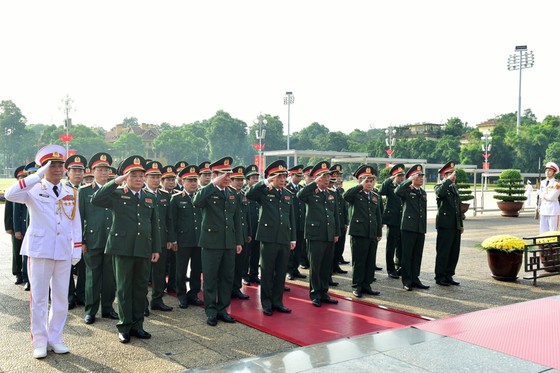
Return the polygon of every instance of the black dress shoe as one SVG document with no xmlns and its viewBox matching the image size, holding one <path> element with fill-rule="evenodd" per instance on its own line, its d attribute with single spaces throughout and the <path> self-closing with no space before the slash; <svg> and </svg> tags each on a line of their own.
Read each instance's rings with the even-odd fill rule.
<svg viewBox="0 0 560 373">
<path fill-rule="evenodd" d="M 431 287 L 427 285 L 424 285 L 424 284 L 420 282 L 421 283 L 413 283 L 412 286 L 417 288 L 420 289 L 428 289 Z"/>
<path fill-rule="evenodd" d="M 76 304 L 76 302 L 71 302 L 73 303 L 69 303 L 68 306 L 68 310 L 71 310 L 75 308 Z"/>
<path fill-rule="evenodd" d="M 208 316 L 207 320 L 207 324 L 211 326 L 216 326 L 217 324 L 217 317 L 215 316 Z"/>
<path fill-rule="evenodd" d="M 85 315 L 84 320 L 85 323 L 88 324 L 93 324 L 95 321 L 95 316 L 93 315 Z"/>
<path fill-rule="evenodd" d="M 454 279 L 449 279 L 446 281 L 450 282 L 448 283 L 455 286 L 459 286 L 460 284 L 459 282 L 452 280 Z"/>
<path fill-rule="evenodd" d="M 291 290 L 289 287 L 285 286 L 284 287 L 284 292 L 290 292 Z"/>
<path fill-rule="evenodd" d="M 185 302 L 180 302 L 179 305 L 180 308 L 183 309 L 184 309 L 188 308 L 188 304 L 189 305 L 187 301 L 183 301 Z"/>
<path fill-rule="evenodd" d="M 149 339 L 151 338 L 151 334 L 142 329 L 131 329 L 130 331 L 130 335 L 133 336 L 135 336 L 141 339 Z"/>
<path fill-rule="evenodd" d="M 144 316 L 147 317 L 150 315 L 150 310 L 146 307 L 144 310 Z"/>
<path fill-rule="evenodd" d="M 320 300 L 318 299 L 313 299 L 311 303 L 312 303 L 313 306 L 317 307 L 321 307 L 321 303 L 322 304 Z"/>
<path fill-rule="evenodd" d="M 436 280 L 436 284 L 440 285 L 441 286 L 450 286 L 451 284 L 446 280 Z"/>
<path fill-rule="evenodd" d="M 338 304 L 338 300 L 328 297 L 321 300 L 321 301 L 328 304 Z"/>
<path fill-rule="evenodd" d="M 359 298 L 361 298 L 363 296 L 362 292 L 357 290 L 353 290 L 352 294 L 356 297 Z"/>
<path fill-rule="evenodd" d="M 335 273 L 342 274 L 346 274 L 349 272 L 345 270 L 344 270 L 339 267 L 335 269 L 334 272 Z"/>
<path fill-rule="evenodd" d="M 119 331 L 118 335 L 119 341 L 120 342 L 125 344 L 130 342 L 130 334 L 125 332 L 121 333 Z"/>
<path fill-rule="evenodd" d="M 257 277 L 250 277 L 250 282 L 256 284 L 260 284 L 261 282 L 261 280 Z"/>
<path fill-rule="evenodd" d="M 248 279 L 244 279 L 246 278 L 242 279 L 242 284 L 246 286 L 252 285 L 251 284 L 251 283 L 249 279 L 247 278 Z"/>
<path fill-rule="evenodd" d="M 20 276 L 16 276 L 15 284 L 18 285 L 23 283 L 23 278 Z"/>
<path fill-rule="evenodd" d="M 284 306 L 275 306 L 274 309 L 282 313 L 290 313 L 293 311 L 289 308 Z"/>
<path fill-rule="evenodd" d="M 295 278 L 296 277 L 292 274 L 287 274 L 287 279 L 290 280 L 294 280 Z"/>
<path fill-rule="evenodd" d="M 412 286 L 408 285 L 403 285 L 403 289 L 406 291 L 412 291 Z"/>
<path fill-rule="evenodd" d="M 365 289 L 364 292 L 369 295 L 373 295 L 375 296 L 380 295 L 380 292 L 375 290 L 369 289 Z"/>
<path fill-rule="evenodd" d="M 31 283 L 27 282 L 24 287 L 24 291 L 30 291 L 30 284 Z"/>
<path fill-rule="evenodd" d="M 264 307 L 262 311 L 264 315 L 268 316 L 272 316 L 273 312 L 271 308 L 269 307 Z"/>
<path fill-rule="evenodd" d="M 151 307 L 152 310 L 158 310 L 166 312 L 174 310 L 172 309 L 174 308 L 163 303 L 155 303 L 157 304 L 152 304 Z"/>
<path fill-rule="evenodd" d="M 309 269 L 309 264 L 302 264 L 299 266 L 303 269 Z"/>
<path fill-rule="evenodd" d="M 238 290 L 239 291 L 234 291 L 232 294 L 232 298 L 237 298 L 243 300 L 251 299 L 250 298 L 250 296 L 246 294 L 245 294 Z"/>
<path fill-rule="evenodd" d="M 335 287 L 339 285 L 339 283 L 332 280 L 329 280 L 329 286 L 331 286 Z"/>
<path fill-rule="evenodd" d="M 345 260 L 342 258 L 339 262 L 339 263 L 344 265 L 349 264 L 350 264 L 350 262 Z"/>
<path fill-rule="evenodd" d="M 113 310 L 112 310 L 108 313 L 102 313 L 102 317 L 104 318 L 108 318 L 116 320 L 120 318 L 119 317 L 118 313 Z"/>
<path fill-rule="evenodd" d="M 297 273 L 294 273 L 294 277 L 297 278 L 304 279 L 308 277 L 306 275 L 299 272 L 295 272 Z"/>
<path fill-rule="evenodd" d="M 372 279 L 372 283 L 373 282 L 377 281 L 377 278 L 373 277 Z"/>
<path fill-rule="evenodd" d="M 395 279 L 399 279 L 399 276 L 396 271 L 392 271 L 388 273 L 388 277 Z"/>
<path fill-rule="evenodd" d="M 218 313 L 217 318 L 227 323 L 235 323 L 236 321 L 235 319 L 228 314 L 226 313 L 222 313 L 224 314 L 219 314 Z"/>
<path fill-rule="evenodd" d="M 381 267 L 378 267 L 376 264 L 375 269 L 376 271 L 380 271 L 384 268 Z"/>
<path fill-rule="evenodd" d="M 77 306 L 85 306 L 85 302 L 82 300 L 77 300 L 76 303 Z"/>
<path fill-rule="evenodd" d="M 194 299 L 188 299 L 188 303 L 193 305 L 198 306 L 204 305 L 204 302 L 201 300 L 197 298 L 192 298 Z"/>
</svg>

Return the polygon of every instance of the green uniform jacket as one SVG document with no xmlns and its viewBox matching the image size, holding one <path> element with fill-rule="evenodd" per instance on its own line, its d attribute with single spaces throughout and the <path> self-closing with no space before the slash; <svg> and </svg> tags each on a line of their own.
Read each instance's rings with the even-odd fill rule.
<svg viewBox="0 0 560 373">
<path fill-rule="evenodd" d="M 297 189 L 297 190 L 291 182 L 289 182 L 286 187 L 294 196 L 293 200 L 293 204 L 296 222 L 296 231 L 304 231 L 305 227 L 305 222 L 306 206 L 304 202 L 300 201 L 297 196 L 297 192 L 303 187 L 300 184 Z"/>
<path fill-rule="evenodd" d="M 318 189 L 316 183 L 313 181 L 298 192 L 297 197 L 307 205 L 304 234 L 306 239 L 321 241 L 334 241 L 334 237 L 340 235 L 340 229 L 338 215 L 338 206 L 336 196 L 334 191 L 327 189 L 322 192 Z"/>
<path fill-rule="evenodd" d="M 375 239 L 382 236 L 381 206 L 382 204 L 381 197 L 375 192 L 371 192 L 369 200 L 367 195 L 363 190 L 363 186 L 359 184 L 344 193 L 344 198 L 350 205 L 350 213 L 349 234 L 352 236 L 365 237 L 371 239 Z"/>
<path fill-rule="evenodd" d="M 158 217 L 158 222 L 160 229 L 160 233 L 161 247 L 166 247 L 167 242 L 171 242 L 168 238 L 169 227 L 171 224 L 171 212 L 169 207 L 171 198 L 171 195 L 166 191 L 162 189 L 158 189 L 157 194 L 155 199 L 157 207 Z M 146 187 L 142 190 L 147 193 L 153 194 Z"/>
<path fill-rule="evenodd" d="M 240 215 L 238 197 L 227 188 L 222 192 L 213 183 L 209 183 L 195 194 L 193 201 L 194 206 L 202 209 L 202 220 L 199 246 L 205 249 L 235 249 L 237 245 L 243 245 L 244 240 L 242 236 Z"/>
<path fill-rule="evenodd" d="M 427 215 L 427 196 L 425 191 L 421 188 L 417 191 L 412 187 L 412 183 L 410 180 L 406 180 L 395 189 L 395 193 L 403 202 L 403 211 L 401 225 L 401 230 L 403 230 L 420 233 L 426 233 Z"/>
<path fill-rule="evenodd" d="M 261 206 L 259 221 L 256 238 L 258 241 L 265 242 L 283 244 L 289 244 L 296 241 L 296 220 L 294 210 L 294 194 L 285 188 L 282 190 L 281 195 L 276 189 L 271 186 L 267 187 L 262 180 L 251 187 L 246 194 L 247 198 L 258 202 Z"/>
<path fill-rule="evenodd" d="M 251 234 L 250 208 L 248 199 L 243 192 L 237 192 L 234 188 L 230 187 L 230 193 L 231 193 L 237 196 L 239 205 L 241 225 L 241 229 L 243 238 L 243 244 L 248 243 L 248 238 Z"/>
<path fill-rule="evenodd" d="M 436 228 L 453 229 L 460 230 L 463 226 L 462 216 L 460 207 L 461 203 L 457 189 L 453 187 L 450 180 L 446 179 L 445 181 L 436 185 L 434 189 L 436 195 L 438 210 L 436 217 Z"/>
<path fill-rule="evenodd" d="M 168 238 L 170 242 L 177 242 L 179 247 L 198 247 L 200 237 L 202 213 L 200 208 L 194 207 L 191 199 L 185 191 L 172 195 L 170 209 L 171 213 L 171 223 L 169 226 L 169 231 Z"/>
<path fill-rule="evenodd" d="M 395 226 L 399 227 L 401 223 L 402 217 L 402 201 L 395 193 L 396 186 L 391 178 L 387 178 L 383 183 L 380 190 L 380 195 L 386 195 L 386 203 L 385 208 L 382 215 L 382 223 L 388 225 Z"/>
<path fill-rule="evenodd" d="M 113 214 L 110 209 L 96 206 L 92 204 L 92 196 L 100 187 L 94 182 L 79 188 L 78 195 L 80 216 L 82 220 L 82 230 L 83 234 L 82 243 L 87 245 L 88 249 L 105 248 L 108 239 L 109 233 L 112 223 L 112 218 Z"/>
<path fill-rule="evenodd" d="M 92 203 L 97 206 L 109 208 L 113 213 L 113 221 L 105 249 L 105 253 L 113 255 L 150 258 L 152 253 L 161 253 L 160 232 L 155 198 L 153 194 L 142 191 L 140 200 L 138 201 L 131 190 L 125 187 L 120 187 L 112 180 L 96 191 L 92 198 Z"/>
<path fill-rule="evenodd" d="M 335 194 L 337 198 L 339 218 L 339 223 L 341 230 L 341 232 L 344 228 L 344 226 L 349 224 L 349 220 L 348 205 L 347 201 L 343 198 L 344 192 L 345 192 L 343 188 L 338 188 L 334 189 L 336 190 Z"/>
</svg>

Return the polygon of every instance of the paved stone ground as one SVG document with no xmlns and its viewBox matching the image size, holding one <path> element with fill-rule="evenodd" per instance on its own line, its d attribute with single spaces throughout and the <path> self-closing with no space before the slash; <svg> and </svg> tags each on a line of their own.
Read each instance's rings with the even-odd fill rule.
<svg viewBox="0 0 560 373">
<path fill-rule="evenodd" d="M 65 332 L 65 340 L 72 352 L 66 355 L 49 354 L 44 360 L 33 360 L 29 329 L 29 294 L 20 286 L 14 285 L 11 273 L 11 247 L 8 235 L 0 235 L 0 251 L 5 254 L 0 257 L 0 357 L 0 372 L 54 371 L 75 372 L 85 371 L 106 372 L 177 372 L 189 369 L 217 367 L 249 357 L 289 351 L 297 346 L 238 323 L 230 324 L 219 323 L 217 327 L 206 326 L 203 309 L 192 307 L 185 310 L 179 309 L 175 298 L 166 297 L 165 302 L 176 307 L 171 313 L 153 312 L 144 326 L 153 336 L 151 340 L 144 341 L 133 338 L 131 344 L 123 345 L 118 342 L 114 321 L 99 318 L 94 325 L 83 324 L 83 306 L 70 311 Z M 539 280 L 537 287 L 533 287 L 531 281 L 521 279 L 514 283 L 497 282 L 490 277 L 485 253 L 473 247 L 491 234 L 510 233 L 522 237 L 538 233 L 538 225 L 529 212 L 518 218 L 503 218 L 497 215 L 469 216 L 465 222 L 466 230 L 463 238 L 461 255 L 456 278 L 462 285 L 458 287 L 440 287 L 434 283 L 435 234 L 433 214 L 430 214 L 421 277 L 424 282 L 432 286 L 429 290 L 408 292 L 401 290 L 401 281 L 388 278 L 385 271 L 378 273 L 374 288 L 382 292 L 380 297 L 365 297 L 361 299 L 386 306 L 438 318 L 559 294 L 560 275 Z M 341 284 L 332 291 L 350 297 L 350 274 L 334 276 Z M 384 268 L 384 239 L 378 254 L 378 264 Z M 345 258 L 350 259 L 350 250 L 347 243 Z M 310 314 L 320 311 L 310 307 Z M 4 206 L 0 205 L 0 215 Z"/>
</svg>

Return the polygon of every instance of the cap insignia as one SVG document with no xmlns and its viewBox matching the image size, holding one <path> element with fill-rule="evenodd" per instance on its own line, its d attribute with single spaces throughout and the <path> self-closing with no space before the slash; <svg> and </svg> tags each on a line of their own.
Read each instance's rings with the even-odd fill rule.
<svg viewBox="0 0 560 373">
<path fill-rule="evenodd" d="M 328 168 L 327 167 L 326 163 L 322 163 L 321 168 L 326 169 L 324 168 Z"/>
<path fill-rule="evenodd" d="M 55 151 L 54 151 L 52 155 L 55 157 L 59 157 L 60 156 L 59 152 Z"/>
<path fill-rule="evenodd" d="M 103 155 L 100 155 L 100 160 L 105 161 L 107 160 L 107 158 L 105 154 L 101 154 Z"/>
<path fill-rule="evenodd" d="M 225 160 L 224 161 L 224 165 L 228 166 L 229 164 L 229 160 L 227 159 Z"/>
<path fill-rule="evenodd" d="M 139 158 L 134 158 L 133 164 L 134 163 L 136 165 L 142 164 L 141 163 Z"/>
</svg>

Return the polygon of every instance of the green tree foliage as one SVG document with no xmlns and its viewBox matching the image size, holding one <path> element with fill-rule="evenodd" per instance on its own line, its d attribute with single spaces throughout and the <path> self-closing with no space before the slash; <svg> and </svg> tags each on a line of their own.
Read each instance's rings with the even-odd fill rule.
<svg viewBox="0 0 560 373">
<path fill-rule="evenodd" d="M 208 152 L 208 143 L 206 137 L 198 137 L 196 124 L 183 125 L 183 126 L 164 131 L 154 140 L 153 147 L 158 157 L 167 159 L 167 163 L 174 164 L 180 161 L 186 161 L 190 164 L 198 164 L 204 160 L 209 159 Z"/>
<path fill-rule="evenodd" d="M 124 159 L 129 156 L 134 155 L 138 155 L 145 156 L 145 151 L 143 143 L 141 137 L 137 135 L 132 132 L 123 132 L 120 136 L 118 140 L 114 142 L 112 149 L 110 150 L 110 154 L 119 159 Z"/>
<path fill-rule="evenodd" d="M 123 119 L 122 123 L 124 127 L 137 127 L 139 126 L 138 119 L 135 117 L 127 117 Z"/>
<path fill-rule="evenodd" d="M 264 119 L 266 119 L 267 123 L 262 129 L 266 129 L 265 137 L 262 142 L 266 144 L 265 151 L 272 150 L 279 150 L 286 149 L 287 143 L 286 136 L 283 135 L 283 124 L 277 115 L 273 117 L 267 114 L 268 115 L 264 115 Z M 259 123 L 254 123 L 249 127 L 249 131 L 248 135 L 250 144 L 254 149 L 253 145 L 260 142 L 256 139 L 256 133 L 259 129 Z M 256 151 L 253 152 L 256 154 Z"/>
<path fill-rule="evenodd" d="M 9 168 L 14 168 L 33 158 L 37 150 L 34 140 L 34 133 L 26 129 L 26 119 L 15 103 L 10 100 L 0 101 L 0 151 L 3 155 L 0 161 L 3 162 L 3 166 Z"/>
<path fill-rule="evenodd" d="M 445 135 L 447 135 L 459 137 L 463 135 L 467 129 L 465 124 L 458 118 L 457 117 L 453 117 L 448 119 L 444 127 L 443 131 Z"/>
<path fill-rule="evenodd" d="M 213 117 L 208 120 L 208 126 L 206 136 L 209 142 L 210 156 L 211 160 L 216 160 L 226 156 L 233 156 L 235 164 L 246 164 L 250 158 L 249 154 L 250 150 L 247 138 L 247 127 L 246 123 L 238 119 L 232 118 L 230 114 L 220 110 Z"/>
</svg>

